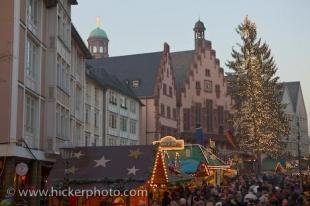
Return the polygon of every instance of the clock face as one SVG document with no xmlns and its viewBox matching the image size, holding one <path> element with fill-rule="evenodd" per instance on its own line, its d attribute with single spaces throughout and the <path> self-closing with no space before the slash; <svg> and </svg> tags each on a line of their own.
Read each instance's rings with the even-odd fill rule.
<svg viewBox="0 0 310 206">
<path fill-rule="evenodd" d="M 16 166 L 15 171 L 16 169 L 16 174 L 20 176 L 23 176 L 27 174 L 28 170 L 28 165 L 24 163 L 18 163 Z"/>
</svg>

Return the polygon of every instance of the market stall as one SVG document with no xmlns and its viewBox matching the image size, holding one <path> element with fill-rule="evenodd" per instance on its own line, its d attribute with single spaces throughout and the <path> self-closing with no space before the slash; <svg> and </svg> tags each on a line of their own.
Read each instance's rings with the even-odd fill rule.
<svg viewBox="0 0 310 206">
<path fill-rule="evenodd" d="M 76 195 L 69 198 L 59 196 L 50 198 L 49 205 L 65 205 L 69 202 L 69 206 L 86 206 L 84 205 L 98 206 L 107 204 L 127 206 L 128 205 L 148 205 L 148 194 L 153 192 L 153 188 L 159 188 L 164 189 L 167 183 L 167 176 L 162 154 L 157 146 L 147 145 L 141 146 L 121 146 L 99 147 L 81 147 L 68 149 L 70 154 L 68 159 L 59 157 L 50 173 L 47 186 L 50 190 L 52 186 L 54 189 L 63 190 L 69 188 L 76 191 L 99 191 L 91 196 L 88 194 Z M 130 190 L 135 190 L 137 195 L 125 196 L 125 192 Z M 111 190 L 115 194 L 106 193 Z"/>
</svg>

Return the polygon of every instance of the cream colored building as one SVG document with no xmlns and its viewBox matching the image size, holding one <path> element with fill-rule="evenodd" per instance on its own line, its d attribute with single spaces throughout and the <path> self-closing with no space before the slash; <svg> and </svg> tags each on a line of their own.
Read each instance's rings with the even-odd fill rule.
<svg viewBox="0 0 310 206">
<path fill-rule="evenodd" d="M 84 141 L 79 145 L 88 146 L 99 146 L 103 145 L 107 146 L 120 145 L 136 145 L 139 143 L 140 121 L 140 112 L 141 104 L 139 100 L 127 85 L 121 82 L 115 77 L 111 76 L 104 70 L 96 70 L 89 68 L 86 73 L 85 113 L 85 128 Z"/>
</svg>

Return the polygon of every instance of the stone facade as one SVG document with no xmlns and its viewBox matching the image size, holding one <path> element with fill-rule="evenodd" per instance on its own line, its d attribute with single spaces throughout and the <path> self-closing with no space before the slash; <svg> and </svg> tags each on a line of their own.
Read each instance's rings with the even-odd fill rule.
<svg viewBox="0 0 310 206">
<path fill-rule="evenodd" d="M 310 140 L 308 134 L 308 122 L 306 109 L 304 101 L 301 87 L 300 82 L 285 82 L 281 84 L 283 85 L 283 90 L 282 103 L 286 105 L 285 112 L 287 116 L 290 120 L 290 127 L 291 131 L 289 137 L 282 137 L 283 142 L 285 143 L 286 149 L 288 154 L 294 157 L 298 157 L 298 137 L 300 134 L 300 150 L 302 156 L 309 156 L 309 146 Z"/>
<path fill-rule="evenodd" d="M 0 62 L 1 69 L 0 74 L 0 92 L 3 98 L 0 98 L 0 105 L 2 109 L 0 131 L 0 170 L 4 172 L 0 180 L 1 184 L 0 199 L 2 199 L 6 188 L 16 185 L 24 185 L 28 187 L 41 188 L 43 183 L 54 160 L 54 155 L 58 152 L 58 148 L 65 145 L 74 145 L 78 131 L 82 132 L 84 127 L 84 119 L 83 115 L 84 105 L 84 94 L 85 58 L 90 58 L 91 56 L 78 33 L 72 25 L 70 16 L 72 4 L 78 4 L 73 0 L 62 0 L 58 1 L 48 0 L 44 1 L 34 0 L 5 0 L 1 2 L 0 15 L 0 27 L 1 31 Z M 21 162 L 27 164 L 29 169 L 27 175 L 23 177 L 15 174 L 15 166 Z M 27 205 L 39 205 L 38 198 L 30 198 Z"/>
</svg>

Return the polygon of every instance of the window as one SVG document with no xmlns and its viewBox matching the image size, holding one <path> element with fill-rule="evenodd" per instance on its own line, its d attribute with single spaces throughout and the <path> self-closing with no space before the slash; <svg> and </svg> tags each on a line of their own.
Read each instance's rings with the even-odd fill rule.
<svg viewBox="0 0 310 206">
<path fill-rule="evenodd" d="M 196 81 L 196 89 L 201 89 L 201 85 L 200 81 Z"/>
<path fill-rule="evenodd" d="M 99 89 L 97 88 L 95 88 L 95 103 L 98 107 L 99 103 Z"/>
<path fill-rule="evenodd" d="M 68 110 L 64 107 L 58 104 L 57 103 L 56 110 L 56 131 L 57 137 L 63 140 L 68 140 L 69 138 L 69 129 L 70 125 L 69 114 L 69 110 Z"/>
<path fill-rule="evenodd" d="M 95 46 L 93 46 L 93 53 L 97 53 L 97 47 Z"/>
<path fill-rule="evenodd" d="M 115 129 L 117 129 L 117 115 L 114 113 L 110 112 L 109 117 L 109 127 Z"/>
<path fill-rule="evenodd" d="M 136 128 L 137 122 L 134 120 L 130 120 L 130 133 L 132 134 L 136 134 Z"/>
<path fill-rule="evenodd" d="M 140 80 L 133 80 L 132 83 L 132 87 L 134 88 L 138 88 L 140 85 Z"/>
<path fill-rule="evenodd" d="M 218 106 L 218 123 L 220 124 L 224 124 L 224 107 L 222 106 Z"/>
<path fill-rule="evenodd" d="M 95 124 L 95 128 L 98 128 L 99 126 L 99 110 L 96 109 L 95 112 L 95 119 L 94 117 Z"/>
<path fill-rule="evenodd" d="M 90 105 L 86 105 L 85 116 L 85 120 L 86 124 L 89 124 L 90 122 L 90 116 L 91 110 Z"/>
<path fill-rule="evenodd" d="M 62 19 L 60 15 L 62 14 L 60 12 L 57 19 L 58 29 L 58 35 L 61 39 L 62 38 L 63 30 L 63 28 Z"/>
<path fill-rule="evenodd" d="M 28 0 L 28 19 L 31 24 L 36 25 L 37 25 L 38 17 L 38 0 Z"/>
<path fill-rule="evenodd" d="M 126 97 L 122 96 L 120 96 L 120 106 L 125 109 L 127 109 L 127 101 Z"/>
<path fill-rule="evenodd" d="M 166 95 L 167 95 L 167 85 L 165 84 L 163 84 L 163 94 Z"/>
<path fill-rule="evenodd" d="M 58 54 L 57 59 L 57 78 L 57 86 L 63 90 L 64 91 L 69 92 L 70 75 L 69 72 L 69 66 Z"/>
<path fill-rule="evenodd" d="M 83 106 L 81 105 L 83 104 L 82 97 L 82 90 L 81 88 L 77 86 L 76 89 L 76 97 L 75 95 L 76 99 L 75 104 L 76 111 L 79 115 L 81 113 L 82 109 Z"/>
<path fill-rule="evenodd" d="M 126 132 L 127 130 L 127 118 L 122 116 L 120 118 L 120 130 Z"/>
<path fill-rule="evenodd" d="M 201 104 L 200 103 L 196 103 L 195 106 L 195 121 L 196 125 L 201 125 Z"/>
<path fill-rule="evenodd" d="M 131 100 L 130 103 L 130 110 L 132 113 L 136 113 L 136 102 L 133 100 Z"/>
<path fill-rule="evenodd" d="M 169 90 L 169 96 L 172 97 L 172 92 L 173 94 L 172 88 L 170 85 Z"/>
<path fill-rule="evenodd" d="M 206 77 L 210 77 L 211 75 L 210 74 L 210 70 L 208 69 L 205 70 L 205 75 Z"/>
<path fill-rule="evenodd" d="M 167 108 L 167 118 L 171 118 L 171 109 L 168 105 Z"/>
<path fill-rule="evenodd" d="M 204 91 L 211 93 L 212 93 L 212 81 L 206 80 L 204 80 Z"/>
<path fill-rule="evenodd" d="M 165 108 L 164 104 L 161 104 L 161 115 L 164 116 L 165 116 Z"/>
<path fill-rule="evenodd" d="M 100 53 L 103 53 L 103 46 L 100 46 L 99 51 L 100 49 Z"/>
<path fill-rule="evenodd" d="M 37 127 L 36 122 L 36 99 L 29 95 L 26 95 L 26 99 L 25 118 L 25 131 L 29 134 L 33 135 L 34 137 L 36 130 Z"/>
<path fill-rule="evenodd" d="M 30 39 L 28 37 L 27 41 L 26 50 L 26 73 L 27 77 L 34 81 L 36 81 L 37 77 L 38 64 L 37 59 L 38 54 L 37 47 L 34 42 Z"/>
<path fill-rule="evenodd" d="M 184 108 L 183 111 L 183 124 L 184 130 L 190 130 L 190 109 L 186 108 Z"/>
<path fill-rule="evenodd" d="M 99 146 L 99 136 L 98 135 L 94 135 L 94 146 Z"/>
<path fill-rule="evenodd" d="M 86 133 L 85 136 L 85 142 L 84 143 L 86 147 L 90 146 L 90 135 Z"/>
<path fill-rule="evenodd" d="M 218 98 L 220 98 L 220 85 L 215 85 L 215 90 L 217 99 Z"/>
<path fill-rule="evenodd" d="M 207 130 L 208 132 L 212 132 L 213 130 L 213 102 L 212 100 L 208 100 L 207 98 L 206 102 L 207 122 L 207 126 L 206 124 Z"/>
<path fill-rule="evenodd" d="M 175 107 L 173 110 L 173 119 L 176 120 L 177 119 L 176 115 L 177 116 Z"/>
<path fill-rule="evenodd" d="M 109 96 L 109 102 L 112 104 L 117 105 L 117 95 L 112 91 L 110 91 Z"/>
</svg>

